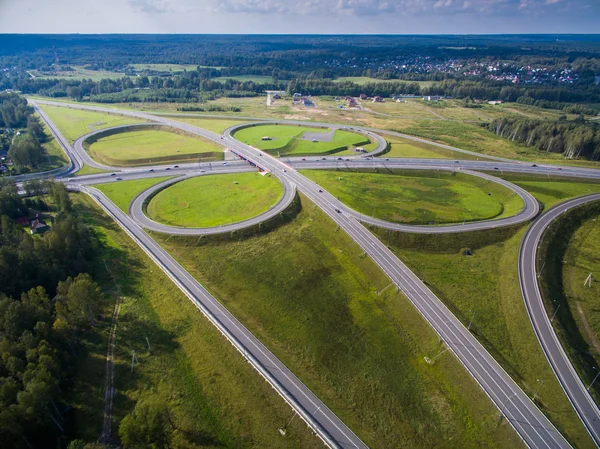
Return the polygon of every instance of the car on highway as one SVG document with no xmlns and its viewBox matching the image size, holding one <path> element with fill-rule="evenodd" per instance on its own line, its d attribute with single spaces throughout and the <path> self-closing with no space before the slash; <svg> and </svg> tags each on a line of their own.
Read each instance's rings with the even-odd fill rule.
<svg viewBox="0 0 600 449">
<path fill-rule="evenodd" d="M 111 176 L 116 176 L 116 173 L 111 173 L 110 177 Z"/>
<path fill-rule="evenodd" d="M 341 213 L 341 210 L 336 208 L 335 210 L 337 213 Z"/>
<path fill-rule="evenodd" d="M 120 181 L 123 179 L 121 177 L 117 177 L 116 180 L 116 181 Z"/>
<path fill-rule="evenodd" d="M 498 167 L 494 167 L 494 170 L 499 170 L 499 168 Z"/>
<path fill-rule="evenodd" d="M 323 160 L 325 160 L 323 161 L 327 160 L 324 156 L 322 159 Z"/>
<path fill-rule="evenodd" d="M 562 167 L 558 167 L 557 170 L 562 170 Z"/>
<path fill-rule="evenodd" d="M 341 161 L 344 159 L 340 157 L 336 160 Z"/>
<path fill-rule="evenodd" d="M 454 161 L 455 163 L 459 163 L 459 161 L 457 160 Z"/>
<path fill-rule="evenodd" d="M 199 171 L 202 173 L 205 173 L 207 171 L 203 169 Z"/>
<path fill-rule="evenodd" d="M 179 168 L 179 166 L 177 165 L 175 165 L 174 168 Z"/>
<path fill-rule="evenodd" d="M 154 172 L 154 169 L 150 169 L 149 172 Z"/>
<path fill-rule="evenodd" d="M 286 172 L 286 169 L 282 169 L 283 172 Z"/>
<path fill-rule="evenodd" d="M 306 158 L 302 158 L 302 161 L 306 161 Z"/>
<path fill-rule="evenodd" d="M 318 192 L 321 193 L 324 191 L 321 189 L 319 189 Z"/>
<path fill-rule="evenodd" d="M 532 164 L 532 167 L 539 167 L 535 164 Z"/>
<path fill-rule="evenodd" d="M 168 167 L 164 170 L 172 170 L 170 169 L 172 168 Z"/>
</svg>

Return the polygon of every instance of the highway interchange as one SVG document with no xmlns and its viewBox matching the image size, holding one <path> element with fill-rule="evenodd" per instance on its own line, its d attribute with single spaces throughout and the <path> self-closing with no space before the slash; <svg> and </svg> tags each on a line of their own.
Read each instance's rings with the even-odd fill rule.
<svg viewBox="0 0 600 449">
<path fill-rule="evenodd" d="M 69 176 L 86 164 L 119 172 L 121 179 L 136 179 L 166 175 L 166 165 L 133 169 L 123 169 L 97 165 L 87 154 L 81 137 L 72 147 L 37 104 L 33 104 L 71 160 L 69 166 L 50 175 L 66 182 L 70 189 L 86 192 L 116 221 L 197 306 L 296 411 L 329 447 L 367 447 L 357 436 L 213 297 L 146 233 L 143 228 L 169 233 L 194 234 L 225 232 L 256 224 L 285 209 L 298 190 L 316 204 L 371 257 L 409 299 L 471 374 L 528 446 L 536 448 L 570 447 L 568 442 L 463 324 L 452 313 L 389 249 L 360 222 L 407 232 L 462 232 L 517 224 L 532 220 L 539 212 L 539 205 L 530 194 L 508 182 L 482 172 L 512 172 L 600 179 L 600 171 L 573 167 L 539 166 L 502 159 L 468 160 L 386 159 L 380 157 L 322 158 L 287 158 L 281 161 L 237 140 L 232 135 L 237 127 L 229 128 L 222 136 L 181 122 L 170 116 L 157 116 L 139 112 L 51 102 L 36 101 L 40 103 L 128 115 L 186 131 L 226 146 L 245 160 L 223 164 L 181 164 L 167 173 L 179 176 L 164 185 L 192 176 L 215 175 L 219 173 L 255 170 L 247 161 L 277 176 L 283 184 L 285 193 L 281 201 L 263 216 L 232 225 L 209 229 L 192 229 L 169 227 L 153 222 L 145 216 L 142 205 L 155 187 L 143 193 L 131 203 L 130 215 L 126 215 L 92 184 L 115 181 L 111 173 L 76 177 Z M 510 218 L 446 226 L 407 226 L 384 222 L 360 214 L 341 203 L 333 196 L 298 172 L 299 168 L 341 168 L 356 169 L 369 167 L 452 171 L 457 170 L 503 184 L 524 199 L 524 208 L 520 213 Z M 525 302 L 539 341 L 563 388 L 596 444 L 600 444 L 600 412 L 587 392 L 559 343 L 544 308 L 537 284 L 535 260 L 538 240 L 544 230 L 556 217 L 575 205 L 600 199 L 597 195 L 568 202 L 558 206 L 536 220 L 524 239 L 519 262 L 519 270 Z M 360 128 L 361 132 L 380 142 L 375 153 L 385 152 L 383 134 L 397 135 L 419 141 L 424 140 L 391 132 Z M 460 153 L 475 154 L 443 145 L 438 145 Z M 327 127 L 348 128 L 342 125 L 319 124 Z M 279 120 L 275 123 L 304 123 Z"/>
</svg>

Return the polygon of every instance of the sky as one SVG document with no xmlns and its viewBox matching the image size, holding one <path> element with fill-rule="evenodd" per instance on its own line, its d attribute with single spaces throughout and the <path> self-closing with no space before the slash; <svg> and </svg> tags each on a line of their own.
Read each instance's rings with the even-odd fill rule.
<svg viewBox="0 0 600 449">
<path fill-rule="evenodd" d="M 0 33 L 150 33 L 237 34 L 439 34 L 600 33 L 600 0 L 0 0 Z"/>
</svg>

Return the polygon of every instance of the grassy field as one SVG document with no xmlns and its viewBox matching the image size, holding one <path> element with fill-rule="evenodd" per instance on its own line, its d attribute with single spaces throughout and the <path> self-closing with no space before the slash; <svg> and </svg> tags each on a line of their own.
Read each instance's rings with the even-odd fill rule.
<svg viewBox="0 0 600 449">
<path fill-rule="evenodd" d="M 144 71 L 168 71 L 177 72 L 186 70 L 187 71 L 195 71 L 197 66 L 193 64 L 130 64 L 134 69 L 134 70 L 139 72 Z"/>
<path fill-rule="evenodd" d="M 404 297 L 389 287 L 390 281 L 382 272 L 345 233 L 337 231 L 334 224 L 306 198 L 301 197 L 304 207 L 292 222 L 266 234 L 248 239 L 215 242 L 157 236 L 162 244 L 225 305 L 372 448 L 438 448 L 518 447 L 523 445 L 506 422 L 497 420 L 497 412 L 459 362 L 449 354 L 428 366 L 423 356 L 439 353 L 440 348 L 437 336 Z"/>
<path fill-rule="evenodd" d="M 82 165 L 84 166 L 73 176 L 81 176 L 94 174 L 105 173 L 111 172 L 109 170 L 97 169 L 99 168 L 92 167 L 86 164 Z"/>
<path fill-rule="evenodd" d="M 559 384 L 542 351 L 529 321 L 519 287 L 517 264 L 519 248 L 526 229 L 504 229 L 457 235 L 432 236 L 390 232 L 383 230 L 374 230 L 377 234 L 425 283 L 453 312 L 467 326 L 472 320 L 471 331 L 530 397 L 537 391 L 536 403 L 576 448 L 594 448 L 593 443 Z M 463 254 L 466 249 L 470 249 L 471 255 Z"/>
<path fill-rule="evenodd" d="M 126 76 L 124 73 L 101 70 L 91 70 L 85 69 L 81 66 L 71 66 L 74 70 L 72 71 L 60 70 L 53 72 L 43 72 L 36 70 L 31 70 L 30 73 L 34 75 L 35 79 L 53 79 L 51 78 L 59 79 L 74 80 L 91 79 L 94 81 L 98 81 L 102 79 L 117 79 Z"/>
<path fill-rule="evenodd" d="M 84 135 L 99 129 L 128 124 L 141 123 L 145 121 L 129 117 L 112 114 L 108 114 L 56 106 L 40 105 L 41 109 L 46 112 L 50 119 L 59 129 L 66 139 L 72 142 Z"/>
<path fill-rule="evenodd" d="M 520 186 L 530 192 L 543 206 L 545 210 L 571 198 L 600 192 L 600 181 L 586 180 L 579 179 L 579 180 L 567 178 L 563 179 L 557 178 L 550 180 L 542 176 L 514 174 L 503 174 L 502 178 L 512 182 Z"/>
<path fill-rule="evenodd" d="M 192 117 L 176 116 L 175 117 L 171 116 L 170 118 L 178 121 L 186 123 L 220 134 L 228 128 L 235 125 L 241 124 L 247 122 L 247 120 L 237 120 L 222 118 L 224 119 L 214 118 L 204 118 L 200 117 L 196 118 Z"/>
<path fill-rule="evenodd" d="M 199 137 L 195 137 L 181 133 L 159 130 L 133 130 L 102 137 L 90 145 L 88 151 L 98 161 L 111 165 L 137 165 L 154 163 L 162 161 L 182 161 L 197 160 L 200 156 L 207 160 L 222 160 L 222 148 L 210 141 Z"/>
<path fill-rule="evenodd" d="M 428 144 L 398 137 L 381 134 L 390 144 L 390 151 L 379 156 L 385 158 L 393 157 L 398 158 L 426 158 L 453 159 L 470 160 L 478 158 L 461 152 L 454 151 Z"/>
<path fill-rule="evenodd" d="M 250 81 L 258 84 L 265 83 L 273 83 L 273 77 L 264 75 L 240 75 L 236 76 L 216 77 L 211 80 L 218 81 L 222 81 L 233 80 L 237 81 L 244 82 Z"/>
<path fill-rule="evenodd" d="M 423 172 L 409 170 L 396 172 L 396 174 L 383 173 L 347 172 L 320 170 L 302 170 L 304 174 L 352 208 L 364 214 L 392 222 L 412 224 L 434 224 L 453 223 L 505 217 L 518 213 L 523 207 L 523 203 L 517 195 L 500 185 L 474 177 L 460 174 Z"/>
<path fill-rule="evenodd" d="M 151 199 L 147 208 L 148 215 L 156 221 L 176 226 L 191 227 L 212 227 L 242 221 L 256 216 L 268 210 L 276 204 L 283 195 L 283 188 L 277 179 L 269 175 L 263 176 L 256 172 L 234 174 L 226 174 L 215 176 L 202 176 L 185 180 L 163 190 Z"/>
<path fill-rule="evenodd" d="M 366 77 L 340 77 L 335 80 L 335 82 L 341 82 L 348 81 L 357 84 L 361 85 L 369 83 L 395 82 L 413 83 L 417 83 L 422 87 L 428 87 L 435 83 L 432 81 L 420 81 L 394 80 L 395 79 L 389 80 L 385 80 L 376 78 Z"/>
<path fill-rule="evenodd" d="M 122 210 L 126 213 L 128 213 L 130 204 L 136 196 L 150 187 L 161 182 L 172 178 L 172 176 L 164 176 L 166 177 L 161 177 L 141 179 L 137 180 L 117 181 L 95 185 L 94 187 L 101 191 Z"/>
<path fill-rule="evenodd" d="M 35 116 L 39 118 L 39 121 L 43 127 L 48 140 L 44 143 L 42 145 L 48 157 L 47 162 L 43 166 L 39 167 L 39 171 L 49 170 L 61 167 L 67 165 L 69 161 L 67 156 L 59 144 L 54 137 L 44 121 L 43 121 L 36 112 Z"/>
<path fill-rule="evenodd" d="M 331 130 L 320 128 L 311 128 L 304 126 L 280 125 L 262 125 L 242 129 L 235 134 L 236 139 L 266 151 L 272 154 L 291 155 L 298 156 L 303 155 L 326 154 L 337 153 L 337 149 L 344 151 L 356 146 L 363 146 L 371 143 L 369 138 L 353 132 L 339 130 L 335 130 L 332 140 L 328 142 L 324 141 L 315 142 L 301 139 L 307 132 L 314 133 L 326 133 Z M 261 139 L 266 136 L 270 137 L 270 141 Z"/>
<path fill-rule="evenodd" d="M 117 430 L 120 421 L 139 400 L 152 399 L 163 403 L 169 407 L 176 430 L 170 447 L 187 448 L 211 447 L 228 448 L 320 448 L 322 444 L 300 419 L 293 419 L 284 438 L 276 430 L 288 422 L 293 412 L 265 381 L 199 312 L 128 236 L 86 196 L 78 194 L 75 198 L 77 210 L 103 243 L 96 251 L 94 277 L 110 295 L 116 295 L 115 283 L 120 288 L 121 302 L 115 357 L 116 369 L 115 382 L 116 392 L 113 429 Z M 85 341 L 84 357 L 80 357 L 71 389 L 77 437 L 93 442 L 97 440 L 102 425 L 104 368 L 108 334 L 108 320 L 103 320 L 96 333 Z M 139 361 L 131 373 L 131 350 L 135 350 Z"/>
<path fill-rule="evenodd" d="M 553 319 L 554 327 L 563 347 L 571 360 L 583 383 L 591 386 L 597 374 L 597 367 L 600 361 L 600 343 L 598 339 L 600 327 L 600 319 L 597 306 L 599 289 L 596 277 L 600 268 L 598 253 L 600 249 L 600 229 L 597 224 L 600 213 L 600 203 L 596 202 L 570 211 L 562 216 L 551 225 L 543 236 L 537 263 L 544 263 L 540 285 L 547 312 Z M 600 403 L 600 386 L 594 382 L 593 387 L 589 390 L 596 403 Z M 584 285 L 591 272 L 593 282 Z"/>
</svg>

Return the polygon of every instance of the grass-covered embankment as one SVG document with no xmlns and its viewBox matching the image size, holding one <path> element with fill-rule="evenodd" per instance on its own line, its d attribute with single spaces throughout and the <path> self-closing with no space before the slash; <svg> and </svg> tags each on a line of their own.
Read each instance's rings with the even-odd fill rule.
<svg viewBox="0 0 600 449">
<path fill-rule="evenodd" d="M 317 183 L 351 208 L 366 215 L 392 222 L 410 224 L 440 224 L 482 220 L 512 216 L 520 212 L 525 205 L 519 196 L 505 187 L 484 179 L 456 172 L 407 170 L 397 170 L 380 173 L 365 170 L 360 172 L 343 170 L 302 170 L 301 172 Z"/>
<path fill-rule="evenodd" d="M 169 408 L 175 429 L 170 447 L 204 447 L 243 448 L 257 447 L 290 448 L 319 448 L 323 444 L 312 435 L 302 420 L 296 418 L 290 424 L 284 438 L 276 430 L 286 424 L 293 414 L 291 409 L 243 358 L 121 229 L 85 195 L 75 195 L 76 207 L 86 224 L 90 225 L 103 244 L 96 251 L 94 276 L 110 294 L 116 294 L 115 283 L 120 290 L 122 302 L 118 325 L 115 358 L 116 368 L 115 381 L 116 393 L 113 428 L 116 432 L 121 419 L 132 411 L 137 401 L 150 399 L 164 404 Z M 76 437 L 96 442 L 102 426 L 104 367 L 108 336 L 108 325 L 98 327 L 96 335 L 89 338 L 85 346 L 85 357 L 81 357 L 73 383 L 72 393 L 75 406 Z M 136 350 L 138 361 L 131 373 L 131 350 Z M 110 323 L 110 311 L 104 321 Z"/>
<path fill-rule="evenodd" d="M 98 136 L 85 147 L 93 158 L 104 164 L 118 166 L 130 166 L 173 162 L 196 161 L 200 159 L 207 161 L 223 160 L 223 148 L 206 139 L 171 128 L 159 126 L 141 126 L 115 131 L 107 130 L 105 135 Z"/>
<path fill-rule="evenodd" d="M 157 177 L 134 180 L 118 181 L 93 185 L 93 187 L 98 189 L 101 191 L 122 210 L 126 213 L 128 213 L 130 204 L 135 197 L 152 186 L 173 177 L 166 176 L 164 177 Z"/>
<path fill-rule="evenodd" d="M 114 114 L 110 114 L 60 106 L 54 106 L 43 104 L 39 104 L 40 108 L 47 114 L 50 119 L 58 128 L 65 138 L 71 142 L 84 135 L 100 129 L 129 124 L 142 123 L 146 121 L 131 117 Z"/>
<path fill-rule="evenodd" d="M 600 364 L 600 315 L 598 305 L 600 300 L 598 279 L 600 275 L 600 228 L 597 221 L 600 217 L 600 202 L 595 202 L 574 209 L 561 216 L 548 227 L 539 246 L 537 264 L 541 268 L 540 287 L 549 317 L 554 316 L 553 322 L 555 330 L 563 346 L 584 384 L 590 385 L 598 373 L 597 368 Z M 600 384 L 594 383 L 590 391 L 596 403 L 600 403 Z M 590 286 L 583 284 L 591 272 L 593 278 Z"/>
<path fill-rule="evenodd" d="M 149 217 L 156 221 L 170 225 L 186 227 L 211 227 L 243 221 L 259 215 L 267 211 L 279 201 L 283 195 L 283 186 L 276 177 L 269 175 L 264 176 L 256 172 L 246 172 L 242 173 L 201 176 L 184 180 L 162 190 L 152 197 L 147 206 L 147 212 Z"/>
<path fill-rule="evenodd" d="M 495 408 L 458 361 L 448 353 L 429 366 L 423 356 L 433 356 L 443 349 L 435 333 L 406 299 L 391 286 L 389 279 L 357 245 L 305 197 L 301 197 L 303 208 L 292 222 L 256 237 L 215 242 L 211 239 L 156 236 L 161 244 L 172 254 L 223 303 L 346 423 L 372 448 L 454 447 L 461 448 L 518 446 L 522 443 L 506 422 L 499 422 Z"/>
</svg>

